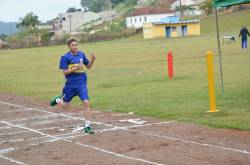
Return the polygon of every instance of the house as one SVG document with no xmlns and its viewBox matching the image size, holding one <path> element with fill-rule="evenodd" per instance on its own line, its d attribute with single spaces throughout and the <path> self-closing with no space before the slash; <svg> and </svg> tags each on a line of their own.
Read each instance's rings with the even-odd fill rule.
<svg viewBox="0 0 250 165">
<path fill-rule="evenodd" d="M 178 0 L 174 1 L 171 5 L 171 8 L 169 9 L 174 12 L 176 16 L 180 16 L 180 1 L 181 1 L 181 4 L 183 8 L 183 12 L 182 10 L 184 16 L 197 16 L 203 14 L 203 12 L 200 8 L 199 5 L 204 2 L 205 2 L 205 0 Z"/>
<path fill-rule="evenodd" d="M 160 22 L 148 23 L 144 24 L 143 29 L 143 35 L 144 39 L 151 38 L 164 37 L 168 38 L 173 37 L 179 37 L 195 35 L 200 35 L 200 21 L 198 20 L 188 20 L 182 21 L 177 17 L 168 17 L 161 19 L 161 21 Z"/>
<path fill-rule="evenodd" d="M 59 34 L 64 33 L 70 33 L 78 31 L 80 27 L 84 24 L 91 22 L 95 20 L 100 19 L 100 16 L 96 13 L 89 11 L 78 11 L 80 12 L 65 13 L 61 13 L 58 15 L 58 19 L 55 21 L 54 25 L 55 33 Z"/>
<path fill-rule="evenodd" d="M 147 7 L 143 8 L 141 8 L 137 9 L 133 12 L 129 14 L 126 18 L 126 24 L 127 28 L 134 28 L 139 29 L 137 28 L 142 28 L 144 23 L 151 23 L 158 22 L 163 18 L 170 16 L 174 16 L 174 14 L 169 10 L 165 8 Z"/>
</svg>

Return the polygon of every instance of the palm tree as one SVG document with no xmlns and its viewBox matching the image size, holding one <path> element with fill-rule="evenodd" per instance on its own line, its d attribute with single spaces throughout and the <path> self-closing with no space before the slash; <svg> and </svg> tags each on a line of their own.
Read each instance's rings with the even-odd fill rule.
<svg viewBox="0 0 250 165">
<path fill-rule="evenodd" d="M 38 19 L 38 16 L 34 15 L 34 13 L 32 12 L 27 13 L 23 18 L 20 18 L 19 23 L 18 22 L 17 27 L 22 27 L 30 30 L 33 29 L 40 23 Z"/>
</svg>

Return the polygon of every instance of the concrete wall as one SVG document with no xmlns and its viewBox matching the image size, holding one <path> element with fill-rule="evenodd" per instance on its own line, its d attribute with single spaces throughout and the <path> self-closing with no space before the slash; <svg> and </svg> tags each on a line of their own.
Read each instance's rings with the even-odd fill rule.
<svg viewBox="0 0 250 165">
<path fill-rule="evenodd" d="M 98 14 L 93 12 L 86 12 L 80 11 L 82 12 L 66 13 L 62 13 L 58 15 L 58 18 L 60 22 L 62 30 L 61 28 L 62 33 L 63 32 L 73 32 L 78 30 L 82 25 L 90 22 L 94 20 L 96 20 L 100 18 Z"/>
</svg>

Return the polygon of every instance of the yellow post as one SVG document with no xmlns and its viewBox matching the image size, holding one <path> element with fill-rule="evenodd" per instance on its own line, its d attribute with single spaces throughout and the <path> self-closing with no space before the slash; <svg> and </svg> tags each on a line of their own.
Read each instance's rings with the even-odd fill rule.
<svg viewBox="0 0 250 165">
<path fill-rule="evenodd" d="M 208 78 L 208 89 L 210 101 L 210 112 L 216 112 L 216 108 L 215 95 L 214 78 L 213 71 L 213 52 L 211 51 L 207 51 L 206 56 L 207 54 L 207 62 Z"/>
</svg>

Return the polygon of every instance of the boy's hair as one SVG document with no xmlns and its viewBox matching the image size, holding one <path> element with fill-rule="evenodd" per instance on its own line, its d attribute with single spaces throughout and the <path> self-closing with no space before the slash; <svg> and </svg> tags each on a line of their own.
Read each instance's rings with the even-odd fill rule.
<svg viewBox="0 0 250 165">
<path fill-rule="evenodd" d="M 78 44 L 78 40 L 76 38 L 72 37 L 67 40 L 67 44 L 69 47 L 72 42 L 77 42 Z"/>
</svg>

